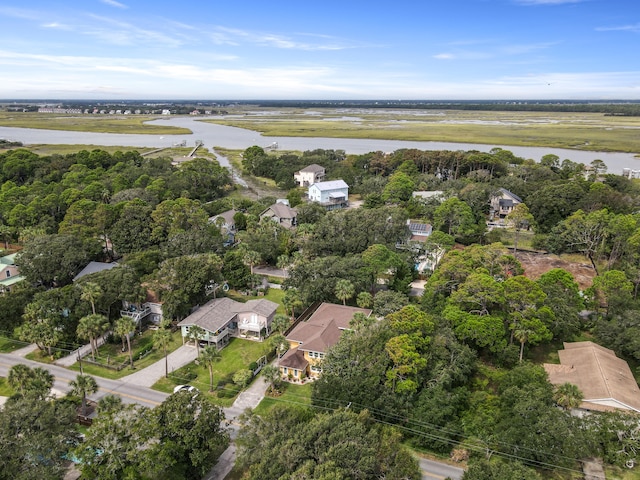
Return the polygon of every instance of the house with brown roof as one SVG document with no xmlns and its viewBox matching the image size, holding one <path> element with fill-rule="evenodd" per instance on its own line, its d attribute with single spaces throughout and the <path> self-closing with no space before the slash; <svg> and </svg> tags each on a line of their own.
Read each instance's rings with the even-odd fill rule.
<svg viewBox="0 0 640 480">
<path fill-rule="evenodd" d="M 597 411 L 628 410 L 640 412 L 640 390 L 630 369 L 627 362 L 617 357 L 613 351 L 589 341 L 582 342 L 564 343 L 564 350 L 558 350 L 560 364 L 543 364 L 550 382 L 555 385 L 570 383 L 577 386 L 583 394 L 583 401 L 579 408 L 586 410 Z"/>
<path fill-rule="evenodd" d="M 260 219 L 267 218 L 275 222 L 285 228 L 289 229 L 297 225 L 297 211 L 284 202 L 278 201 L 263 211 L 260 215 Z"/>
<path fill-rule="evenodd" d="M 490 198 L 490 220 L 503 220 L 508 214 L 512 212 L 516 205 L 522 203 L 522 199 L 520 197 L 506 189 L 501 188 Z"/>
<path fill-rule="evenodd" d="M 344 330 L 349 329 L 349 325 L 355 313 L 360 312 L 367 316 L 371 315 L 372 310 L 329 303 L 322 303 L 308 319 L 296 325 L 286 337 L 290 347 L 279 361 L 279 368 L 281 375 L 284 379 L 299 380 L 307 377 L 316 378 L 322 373 L 321 362 L 329 348 L 337 343 Z"/>
<path fill-rule="evenodd" d="M 270 333 L 272 322 L 279 304 L 265 299 L 250 300 L 246 303 L 238 302 L 229 298 L 224 297 L 211 300 L 196 310 L 178 324 L 182 331 L 183 343 L 189 336 L 190 328 L 196 325 L 202 328 L 206 332 L 198 339 L 221 348 L 226 345 L 232 336 L 256 340 L 261 340 Z"/>
</svg>

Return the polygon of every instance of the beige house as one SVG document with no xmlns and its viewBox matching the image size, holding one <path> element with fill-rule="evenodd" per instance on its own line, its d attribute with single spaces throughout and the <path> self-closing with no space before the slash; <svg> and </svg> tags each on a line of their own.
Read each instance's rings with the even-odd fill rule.
<svg viewBox="0 0 640 480">
<path fill-rule="evenodd" d="M 589 341 L 582 342 L 564 343 L 564 350 L 558 350 L 560 364 L 543 364 L 550 382 L 555 385 L 570 383 L 577 386 L 583 394 L 583 401 L 579 408 L 586 410 L 599 411 L 628 410 L 640 412 L 640 391 L 627 362 L 617 357 L 613 351 Z"/>
<path fill-rule="evenodd" d="M 289 205 L 282 202 L 277 202 L 264 210 L 260 215 L 260 219 L 267 218 L 275 222 L 285 228 L 289 229 L 297 225 L 297 211 L 289 206 Z"/>
<path fill-rule="evenodd" d="M 15 263 L 15 258 L 17 254 L 16 253 L 0 257 L 0 293 L 9 292 L 13 285 L 25 279 L 19 272 L 18 268 Z"/>
<path fill-rule="evenodd" d="M 326 173 L 325 168 L 321 166 L 316 164 L 312 164 L 304 168 L 299 171 L 294 173 L 294 178 L 297 184 L 301 187 L 307 187 L 316 183 L 323 181 Z"/>
<path fill-rule="evenodd" d="M 496 195 L 492 196 L 490 200 L 490 220 L 498 220 L 503 219 L 510 213 L 511 213 L 517 204 L 522 203 L 522 199 L 513 193 L 503 188 L 500 188 Z"/>
<path fill-rule="evenodd" d="M 322 303 L 308 319 L 296 325 L 286 337 L 289 343 L 290 348 L 279 361 L 279 367 L 281 375 L 284 379 L 299 380 L 307 377 L 316 378 L 321 374 L 321 362 L 329 348 L 337 343 L 343 331 L 349 329 L 349 324 L 355 313 L 360 312 L 367 316 L 371 315 L 372 310 L 327 303 Z"/>
</svg>

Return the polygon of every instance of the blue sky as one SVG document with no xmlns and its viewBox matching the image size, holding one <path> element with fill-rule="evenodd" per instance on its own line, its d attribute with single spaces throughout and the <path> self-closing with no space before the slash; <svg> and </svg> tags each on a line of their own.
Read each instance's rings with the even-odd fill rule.
<svg viewBox="0 0 640 480">
<path fill-rule="evenodd" d="M 0 0 L 0 98 L 101 99 L 594 99 L 640 99 L 640 2 L 636 0 L 391 0 L 292 1 L 192 0 Z"/>
</svg>

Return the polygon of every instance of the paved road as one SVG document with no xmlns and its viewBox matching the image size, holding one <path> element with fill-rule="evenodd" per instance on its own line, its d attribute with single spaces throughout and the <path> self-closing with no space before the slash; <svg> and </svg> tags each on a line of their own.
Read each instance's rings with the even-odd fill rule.
<svg viewBox="0 0 640 480">
<path fill-rule="evenodd" d="M 95 377 L 99 387 L 99 391 L 88 398 L 97 401 L 107 395 L 112 394 L 120 396 L 124 403 L 135 403 L 149 407 L 155 407 L 164 401 L 168 395 L 145 387 L 117 380 L 106 379 L 99 377 Z M 29 360 L 22 357 L 10 354 L 0 354 L 0 376 L 7 376 L 10 368 L 16 364 L 21 363 L 33 368 L 38 367 L 45 368 L 55 376 L 53 390 L 62 393 L 66 393 L 70 390 L 69 382 L 75 379 L 78 373 L 59 366 L 44 364 Z"/>
<path fill-rule="evenodd" d="M 434 461 L 422 458 L 419 458 L 419 464 L 423 474 L 422 475 L 422 480 L 443 480 L 450 477 L 453 480 L 461 480 L 464 470 L 461 468 L 452 466 L 448 464 Z"/>
</svg>

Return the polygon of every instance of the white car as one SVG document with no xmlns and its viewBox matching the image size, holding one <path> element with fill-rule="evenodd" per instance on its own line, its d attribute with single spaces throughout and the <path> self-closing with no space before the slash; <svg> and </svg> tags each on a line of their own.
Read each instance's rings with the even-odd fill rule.
<svg viewBox="0 0 640 480">
<path fill-rule="evenodd" d="M 179 385 L 174 388 L 173 393 L 177 393 L 183 391 L 189 392 L 192 393 L 198 393 L 199 391 L 196 387 L 189 385 Z"/>
</svg>

